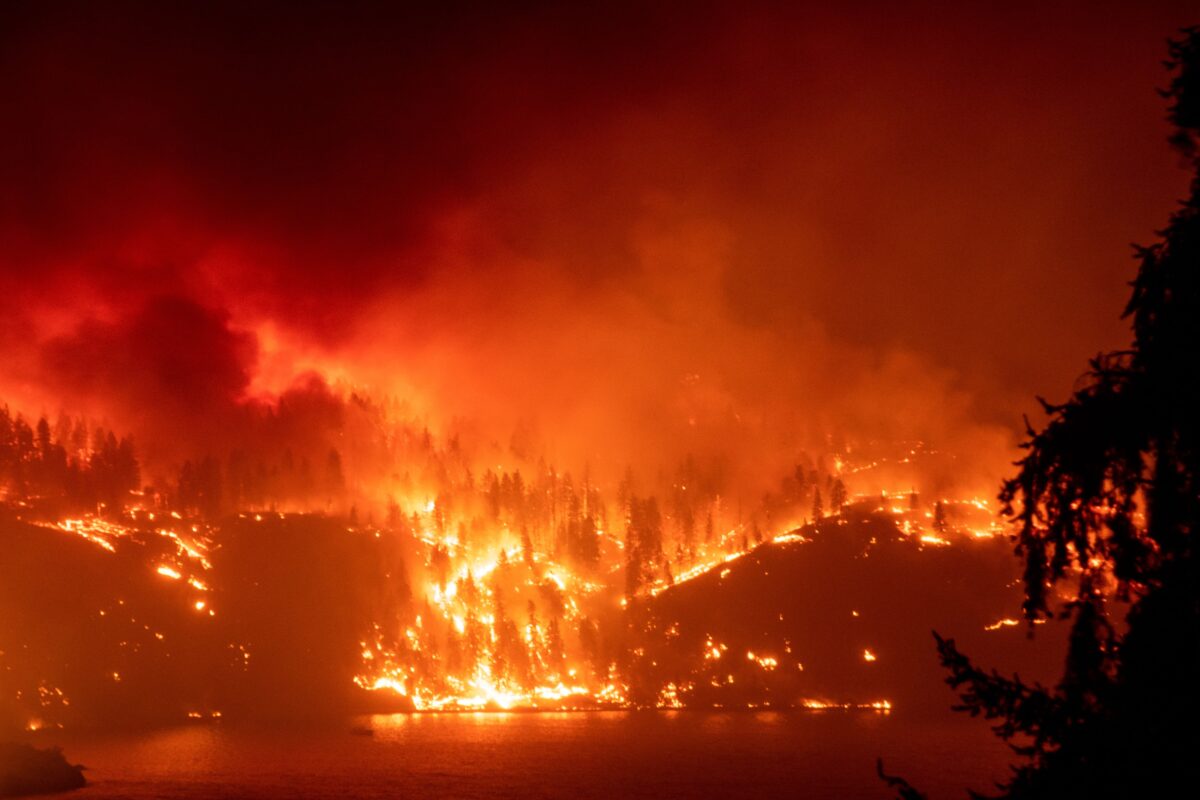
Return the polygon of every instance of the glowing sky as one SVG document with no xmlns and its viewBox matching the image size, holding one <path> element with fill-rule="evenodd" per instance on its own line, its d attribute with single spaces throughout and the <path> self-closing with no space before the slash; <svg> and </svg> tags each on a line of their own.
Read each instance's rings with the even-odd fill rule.
<svg viewBox="0 0 1200 800">
<path fill-rule="evenodd" d="M 481 11 L 458 6 L 423 16 L 381 7 L 267 5 L 39 4 L 0 11 L 0 345 L 0 395 L 38 410 L 68 405 L 114 416 L 137 431 L 214 419 L 252 394 L 282 390 L 304 369 L 421 398 L 430 410 L 509 426 L 526 417 L 562 439 L 584 431 L 582 450 L 647 447 L 665 418 L 768 416 L 779 424 L 933 436 L 982 425 L 1013 429 L 1037 392 L 1062 397 L 1090 354 L 1124 340 L 1119 315 L 1132 271 L 1129 242 L 1149 240 L 1183 190 L 1185 176 L 1165 142 L 1162 99 L 1164 39 L 1191 20 L 1192 3 L 860 5 L 850 11 L 745 3 Z"/>
</svg>

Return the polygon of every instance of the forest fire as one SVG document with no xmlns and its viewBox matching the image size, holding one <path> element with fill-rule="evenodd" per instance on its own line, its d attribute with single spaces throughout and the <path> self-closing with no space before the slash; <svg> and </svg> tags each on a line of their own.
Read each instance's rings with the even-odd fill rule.
<svg viewBox="0 0 1200 800">
<path fill-rule="evenodd" d="M 625 611 L 641 597 L 654 598 L 715 571 L 727 576 L 728 566 L 765 542 L 760 533 L 752 545 L 736 529 L 695 549 L 695 554 L 679 565 L 664 557 L 661 576 L 646 584 L 632 597 L 620 589 L 630 565 L 620 561 L 630 547 L 595 545 L 617 559 L 593 563 L 584 577 L 546 553 L 501 545 L 495 558 L 471 561 L 456 535 L 440 540 L 424 535 L 419 538 L 427 546 L 426 570 L 453 575 L 445 583 L 431 582 L 424 595 L 424 612 L 405 628 L 398 647 L 385 645 L 381 636 L 363 644 L 363 673 L 354 679 L 363 688 L 394 693 L 409 699 L 417 710 L 446 710 L 626 707 L 630 702 L 617 662 L 602 664 L 587 647 L 586 625 L 619 607 Z M 930 534 L 915 535 L 909 510 L 878 506 L 874 510 L 897 519 L 897 528 L 921 543 L 950 546 L 951 540 Z M 441 526 L 458 531 L 472 522 L 434 519 L 435 505 L 429 502 L 424 509 L 428 518 L 410 513 L 419 531 Z M 682 706 L 687 689 L 669 681 L 658 693 L 653 704 L 665 708 Z M 890 702 L 818 704 L 798 699 L 798 707 L 891 709 Z M 773 671 L 781 665 L 775 656 L 748 651 L 744 657 L 763 671 Z M 973 539 L 993 537 L 998 530 L 989 521 L 983 529 L 952 528 L 958 536 Z M 775 545 L 803 544 L 808 540 L 802 532 L 784 532 L 764 540 Z M 727 646 L 708 640 L 702 658 L 711 661 L 722 659 Z M 568 645 L 563 630 L 582 634 L 581 646 Z M 962 505 L 987 512 L 986 504 L 965 500 Z M 878 659 L 869 648 L 861 656 L 868 664 Z M 511 610 L 526 606 L 524 621 Z M 941 533 L 951 536 L 949 524 L 942 520 Z M 605 535 L 599 528 L 591 534 L 601 541 Z M 434 652 L 438 642 L 446 642 L 444 652 Z M 922 515 L 932 520 L 933 510 Z"/>
<path fill-rule="evenodd" d="M 375 569 L 354 578 L 373 599 L 345 623 L 358 630 L 356 665 L 342 678 L 387 707 L 440 711 L 711 706 L 823 708 L 887 710 L 894 701 L 869 699 L 813 700 L 803 694 L 805 666 L 793 653 L 792 639 L 777 640 L 770 648 L 746 647 L 740 657 L 759 676 L 785 675 L 770 691 L 744 669 L 723 666 L 732 656 L 729 645 L 708 635 L 692 660 L 684 657 L 665 674 L 660 646 L 682 651 L 691 626 L 681 618 L 663 624 L 645 617 L 683 592 L 714 580 L 730 586 L 765 553 L 804 552 L 818 542 L 870 524 L 918 547 L 969 547 L 998 533 L 989 505 L 980 499 L 923 501 L 917 491 L 851 495 L 843 479 L 861 485 L 882 462 L 859 466 L 851 453 L 811 460 L 809 467 L 797 467 L 757 509 L 737 511 L 692 461 L 660 489 L 669 499 L 664 508 L 654 496 L 638 497 L 633 475 L 607 487 L 542 466 L 527 480 L 522 466 L 472 468 L 463 450 L 443 449 L 432 437 L 365 405 L 361 413 L 390 439 L 415 441 L 425 471 L 406 476 L 417 489 L 382 488 L 382 497 L 351 488 L 345 480 L 346 460 L 336 452 L 327 459 L 338 481 L 324 488 L 345 511 L 319 514 L 331 524 L 327 534 L 374 553 Z M 15 517 L 80 539 L 112 556 L 138 554 L 153 576 L 188 589 L 178 601 L 215 626 L 209 636 L 226 637 L 236 670 L 253 669 L 257 646 L 211 620 L 231 588 L 221 563 L 231 525 L 244 527 L 247 544 L 307 516 L 307 501 L 284 483 L 271 495 L 229 504 L 230 489 L 213 483 L 222 475 L 236 476 L 234 462 L 221 471 L 185 464 L 176 480 L 109 495 L 100 511 L 58 520 L 26 502 L 12 505 Z M 58 494 L 60 504 L 73 502 L 50 474 L 23 480 L 31 499 Z M 66 460 L 67 470 L 100 470 L 99 451 L 89 448 Z M 37 451 L 14 456 L 35 477 L 42 457 Z M 905 445 L 905 464 L 919 463 L 923 446 Z M 864 541 L 863 557 L 881 544 L 879 533 Z M 874 649 L 860 649 L 861 662 L 876 662 Z M 355 444 L 369 453 L 378 446 L 367 440 Z M 167 637 L 143 625 L 161 644 Z M 270 548 L 255 558 L 273 559 Z"/>
<path fill-rule="evenodd" d="M 1198 626 L 1200 218 L 1200 33 L 1184 0 L 1092 9 L 790 3 L 407 5 L 403 4 L 14 2 L 0 29 L 0 751 L 0 796 L 67 791 L 93 774 L 95 797 L 591 797 L 870 797 L 872 787 L 917 800 L 1002 773 L 1004 799 L 1165 796 L 1187 778 L 1200 708 Z"/>
</svg>

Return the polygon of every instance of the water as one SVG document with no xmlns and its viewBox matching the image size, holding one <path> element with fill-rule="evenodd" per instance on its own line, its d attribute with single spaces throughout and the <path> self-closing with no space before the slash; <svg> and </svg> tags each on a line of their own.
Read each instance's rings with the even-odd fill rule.
<svg viewBox="0 0 1200 800">
<path fill-rule="evenodd" d="M 1009 754 L 980 722 L 954 716 L 914 722 L 899 715 L 852 712 L 606 712 L 602 713 L 404 715 L 363 717 L 321 727 L 247 728 L 223 724 L 190 726 L 150 732 L 103 735 L 60 734 L 54 738 L 71 761 L 88 765 L 90 786 L 70 796 L 85 800 L 108 798 L 553 798 L 652 798 L 681 797 L 744 798 L 883 798 L 892 796 L 874 774 L 876 757 L 937 796 L 964 796 L 963 788 L 990 789 L 990 778 L 1001 776 Z M 353 726 L 371 726 L 374 736 L 352 735 Z"/>
</svg>

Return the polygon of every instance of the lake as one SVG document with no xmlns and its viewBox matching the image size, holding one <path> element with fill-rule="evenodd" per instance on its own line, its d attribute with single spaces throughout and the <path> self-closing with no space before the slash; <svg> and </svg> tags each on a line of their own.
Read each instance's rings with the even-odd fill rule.
<svg viewBox="0 0 1200 800">
<path fill-rule="evenodd" d="M 246 727 L 218 724 L 119 734 L 48 734 L 39 744 L 61 743 L 70 761 L 86 764 L 91 785 L 71 796 L 82 798 L 379 798 L 402 797 L 493 798 L 629 798 L 708 797 L 884 798 L 891 795 L 874 774 L 876 756 L 883 756 L 889 771 L 899 772 L 936 796 L 965 796 L 963 788 L 989 789 L 991 777 L 1003 776 L 1009 753 L 981 722 L 949 715 L 923 720 L 906 719 L 900 712 L 644 712 L 423 714 L 361 717 L 325 726 Z M 351 734 L 354 726 L 370 726 L 373 736 Z"/>
</svg>

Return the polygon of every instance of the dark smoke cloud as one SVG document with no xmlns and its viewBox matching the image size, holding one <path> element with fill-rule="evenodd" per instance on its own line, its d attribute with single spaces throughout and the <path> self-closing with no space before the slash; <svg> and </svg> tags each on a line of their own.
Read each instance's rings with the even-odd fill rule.
<svg viewBox="0 0 1200 800">
<path fill-rule="evenodd" d="M 1119 343 L 1128 241 L 1148 239 L 1182 188 L 1161 124 L 1162 41 L 1193 12 L 1186 3 L 959 8 L 956 4 L 820 10 L 762 3 L 491 9 L 452 5 L 411 13 L 390 4 L 37 4 L 5 6 L 0 32 L 0 87 L 7 117 L 0 131 L 0 333 L 6 348 L 0 390 L 35 405 L 91 404 L 156 438 L 176 429 L 199 439 L 266 392 L 283 392 L 305 370 L 422 398 L 431 414 L 476 415 L 497 431 L 530 419 L 550 448 L 588 459 L 609 447 L 640 455 L 746 443 L 749 462 L 835 428 L 863 435 L 1006 441 L 1034 392 L 1060 395 L 1091 351 Z"/>
<path fill-rule="evenodd" d="M 92 410 L 114 418 L 142 434 L 149 450 L 166 445 L 188 452 L 220 438 L 218 434 L 233 423 L 246 396 L 257 353 L 253 336 L 230 328 L 227 313 L 207 309 L 184 297 L 159 297 L 114 323 L 86 319 L 71 333 L 48 340 L 41 351 L 41 382 L 52 392 L 68 396 Z"/>
</svg>

